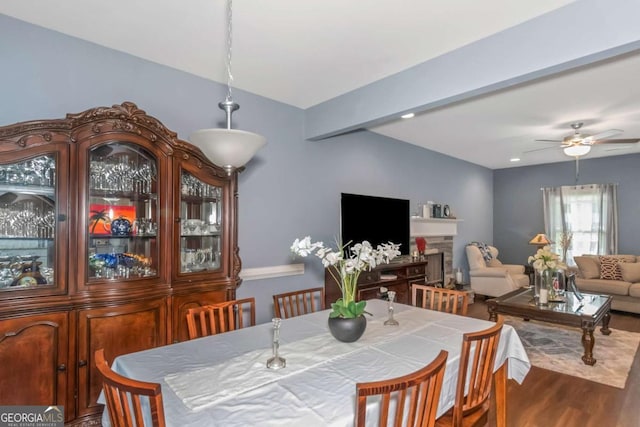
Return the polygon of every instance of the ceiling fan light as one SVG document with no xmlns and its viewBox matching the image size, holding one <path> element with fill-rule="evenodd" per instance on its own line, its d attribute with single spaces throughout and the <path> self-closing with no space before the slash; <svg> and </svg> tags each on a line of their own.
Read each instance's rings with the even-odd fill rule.
<svg viewBox="0 0 640 427">
<path fill-rule="evenodd" d="M 580 145 L 572 145 L 564 148 L 563 150 L 565 155 L 575 157 L 585 155 L 589 153 L 591 149 L 591 145 L 584 145 L 578 144 Z"/>
</svg>

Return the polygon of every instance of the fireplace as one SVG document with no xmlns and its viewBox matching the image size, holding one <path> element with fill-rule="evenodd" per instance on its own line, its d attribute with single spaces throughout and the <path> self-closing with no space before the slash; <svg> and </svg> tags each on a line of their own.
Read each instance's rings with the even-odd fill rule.
<svg viewBox="0 0 640 427">
<path fill-rule="evenodd" d="M 410 233 L 411 237 L 410 246 L 410 252 L 416 251 L 415 237 L 424 237 L 427 242 L 427 251 L 432 250 L 436 250 L 444 253 L 445 284 L 448 283 L 450 277 L 454 277 L 453 266 L 453 240 L 457 233 L 457 224 L 462 220 L 454 219 L 424 218 L 412 218 Z"/>
</svg>

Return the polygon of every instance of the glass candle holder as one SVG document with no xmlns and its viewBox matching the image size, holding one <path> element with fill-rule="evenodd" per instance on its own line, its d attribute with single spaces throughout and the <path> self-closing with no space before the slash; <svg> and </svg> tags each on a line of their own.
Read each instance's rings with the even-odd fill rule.
<svg viewBox="0 0 640 427">
<path fill-rule="evenodd" d="M 272 345 L 273 357 L 269 358 L 266 365 L 268 369 L 273 369 L 275 370 L 283 368 L 286 366 L 286 360 L 279 356 L 279 334 L 281 322 L 281 318 L 272 318 L 273 326 L 273 340 Z"/>
<path fill-rule="evenodd" d="M 388 319 L 384 323 L 385 326 L 397 326 L 400 324 L 394 318 L 394 306 L 393 306 L 396 294 L 396 292 L 394 291 L 389 291 L 387 292 L 388 300 Z"/>
</svg>

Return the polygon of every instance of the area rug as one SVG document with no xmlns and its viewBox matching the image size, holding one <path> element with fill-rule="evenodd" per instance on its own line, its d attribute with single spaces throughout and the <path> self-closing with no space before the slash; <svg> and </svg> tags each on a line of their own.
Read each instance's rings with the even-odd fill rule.
<svg viewBox="0 0 640 427">
<path fill-rule="evenodd" d="M 633 361 L 640 341 L 640 333 L 636 333 L 612 329 L 609 336 L 601 334 L 599 326 L 594 332 L 595 342 L 593 353 L 597 361 L 594 366 L 585 365 L 581 360 L 584 350 L 581 342 L 582 332 L 580 328 L 570 327 L 535 321 L 525 321 L 519 318 L 505 316 L 505 322 L 515 328 L 524 345 L 532 365 L 542 368 L 620 388 L 624 388 Z"/>
</svg>

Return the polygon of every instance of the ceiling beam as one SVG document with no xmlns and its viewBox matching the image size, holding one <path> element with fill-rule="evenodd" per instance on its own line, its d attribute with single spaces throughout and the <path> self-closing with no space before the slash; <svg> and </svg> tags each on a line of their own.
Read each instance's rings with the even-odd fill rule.
<svg viewBox="0 0 640 427">
<path fill-rule="evenodd" d="M 636 24 L 640 12 L 640 2 L 624 0 L 581 0 L 558 9 L 420 64 L 398 73 L 309 108 L 305 112 L 305 131 L 307 139 L 318 140 L 398 119 L 400 115 L 410 112 L 423 112 L 513 86 L 640 50 L 640 25 Z"/>
</svg>

